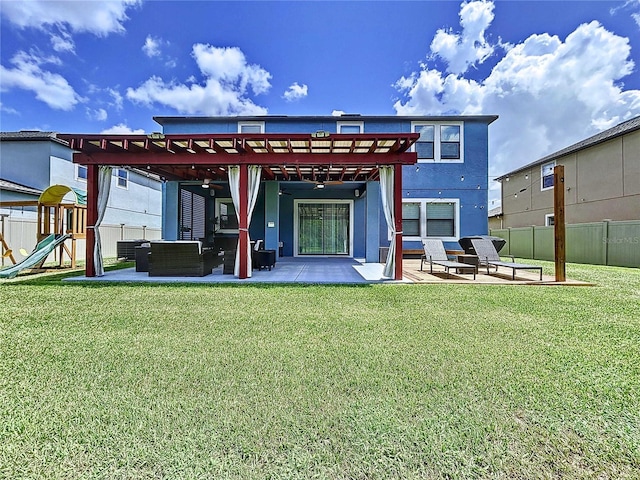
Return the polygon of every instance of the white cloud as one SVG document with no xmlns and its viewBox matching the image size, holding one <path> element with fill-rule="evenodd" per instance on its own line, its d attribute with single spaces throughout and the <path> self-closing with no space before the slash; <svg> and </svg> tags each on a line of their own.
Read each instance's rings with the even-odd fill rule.
<svg viewBox="0 0 640 480">
<path fill-rule="evenodd" d="M 65 32 L 61 32 L 60 35 L 51 34 L 51 41 L 53 49 L 58 52 L 75 52 L 75 44 L 73 40 L 69 34 Z"/>
<path fill-rule="evenodd" d="M 3 112 L 7 114 L 18 115 L 19 115 L 19 112 L 13 108 L 9 107 L 6 107 L 1 101 L 0 104 L 0 112 Z"/>
<path fill-rule="evenodd" d="M 116 90 L 108 87 L 107 92 L 111 97 L 114 100 L 109 104 L 111 105 L 118 110 L 122 110 L 123 106 L 123 98 L 121 94 Z"/>
<path fill-rule="evenodd" d="M 291 102 L 298 100 L 307 96 L 308 94 L 308 87 L 306 84 L 300 85 L 296 82 L 295 82 L 284 92 L 283 97 L 286 101 Z"/>
<path fill-rule="evenodd" d="M 192 54 L 204 78 L 203 84 L 197 83 L 190 77 L 187 83 L 167 82 L 157 76 L 151 77 L 138 88 L 128 88 L 126 95 L 130 101 L 147 105 L 160 104 L 173 108 L 182 113 L 189 114 L 223 115 L 246 114 L 265 114 L 268 110 L 255 104 L 247 95 L 249 88 L 255 96 L 269 91 L 271 74 L 258 65 L 248 64 L 242 51 L 235 47 L 221 48 L 203 44 L 194 44 Z"/>
<path fill-rule="evenodd" d="M 132 129 L 126 125 L 122 123 L 120 123 L 102 131 L 101 134 L 143 134 L 146 132 L 142 129 Z"/>
<path fill-rule="evenodd" d="M 483 62 L 494 52 L 494 47 L 489 44 L 485 38 L 485 31 L 490 25 L 494 18 L 493 11 L 494 7 L 493 2 L 484 1 L 463 2 L 459 13 L 462 32 L 458 33 L 441 29 L 436 32 L 430 47 L 432 54 L 438 56 L 446 61 L 448 65 L 447 71 L 454 73 L 464 73 L 472 65 Z"/>
<path fill-rule="evenodd" d="M 143 52 L 149 57 L 153 57 L 160 56 L 161 53 L 160 48 L 162 41 L 161 39 L 152 37 L 151 35 L 148 35 L 142 48 Z"/>
<path fill-rule="evenodd" d="M 634 72 L 634 64 L 630 57 L 629 40 L 606 30 L 596 21 L 579 26 L 563 40 L 547 33 L 532 35 L 519 44 L 510 46 L 485 79 L 474 80 L 459 74 L 443 72 L 423 64 L 419 71 L 398 80 L 394 85 L 403 97 L 393 105 L 398 114 L 497 114 L 501 117 L 489 127 L 490 176 L 495 176 L 535 160 L 634 116 L 640 115 L 640 90 L 624 90 L 620 81 Z M 450 58 L 457 58 L 453 52 L 446 51 Z"/>
<path fill-rule="evenodd" d="M 90 120 L 102 121 L 106 121 L 108 117 L 106 110 L 102 108 L 97 109 L 93 109 L 87 108 L 86 111 L 87 118 Z"/>
<path fill-rule="evenodd" d="M 41 65 L 48 64 L 60 65 L 60 60 L 56 57 L 43 58 L 34 53 L 27 53 L 21 50 L 10 60 L 15 68 L 6 68 L 0 64 L 0 92 L 15 88 L 34 92 L 37 99 L 45 103 L 51 108 L 65 111 L 72 110 L 77 103 L 83 100 L 75 91 L 65 78 L 58 74 L 42 69 Z"/>
<path fill-rule="evenodd" d="M 10 22 L 21 28 L 35 28 L 50 32 L 54 48 L 63 47 L 65 51 L 73 51 L 73 41 L 69 33 L 87 32 L 102 37 L 114 33 L 124 33 L 124 23 L 128 18 L 125 11 L 140 4 L 142 0 L 97 0 L 89 2 L 70 1 L 30 0 L 28 1 L 3 1 L 0 11 Z"/>
<path fill-rule="evenodd" d="M 634 20 L 639 27 L 640 27 L 640 14 L 638 13 L 634 13 L 631 15 Z"/>
</svg>

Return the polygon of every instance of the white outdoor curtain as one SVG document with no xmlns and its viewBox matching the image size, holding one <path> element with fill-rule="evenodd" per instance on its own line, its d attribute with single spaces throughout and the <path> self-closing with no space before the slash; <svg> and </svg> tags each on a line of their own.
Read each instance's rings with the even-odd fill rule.
<svg viewBox="0 0 640 480">
<path fill-rule="evenodd" d="M 394 168 L 390 166 L 379 167 L 379 172 L 381 196 L 383 207 L 384 216 L 388 227 L 391 231 L 391 240 L 383 275 L 390 278 L 393 277 L 395 268 L 396 232 L 395 228 L 394 207 Z"/>
<path fill-rule="evenodd" d="M 98 172 L 97 210 L 97 218 L 94 226 L 93 227 L 95 236 L 94 251 L 94 264 L 96 276 L 103 276 L 104 274 L 103 259 L 101 245 L 101 239 L 99 229 L 106 211 L 110 191 L 112 175 L 112 167 L 106 166 L 100 166 Z"/>
<path fill-rule="evenodd" d="M 248 196 L 247 227 L 250 226 L 252 215 L 257 199 L 259 191 L 262 167 L 254 165 L 248 165 Z M 236 165 L 228 167 L 228 175 L 231 194 L 239 224 L 240 222 L 239 214 L 240 196 L 240 167 Z M 252 255 L 249 236 L 247 228 L 247 268 L 246 277 L 252 277 Z M 234 275 L 239 278 L 240 270 L 240 251 L 238 247 L 236 251 L 236 256 L 234 270 Z"/>
</svg>

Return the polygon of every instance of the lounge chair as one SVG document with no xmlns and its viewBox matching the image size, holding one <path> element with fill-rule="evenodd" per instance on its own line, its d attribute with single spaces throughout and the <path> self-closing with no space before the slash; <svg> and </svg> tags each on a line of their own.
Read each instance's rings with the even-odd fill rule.
<svg viewBox="0 0 640 480">
<path fill-rule="evenodd" d="M 499 267 L 506 267 L 512 269 L 512 280 L 515 280 L 515 274 L 516 270 L 538 270 L 540 273 L 540 281 L 542 281 L 542 267 L 533 265 L 515 263 L 514 257 L 510 255 L 507 256 L 511 258 L 511 262 L 502 261 L 491 240 L 483 239 L 470 239 L 475 250 L 479 260 L 479 265 L 485 265 L 487 268 L 487 274 L 491 274 L 489 270 L 490 266 L 494 266 L 497 273 Z"/>
<path fill-rule="evenodd" d="M 420 270 L 423 271 L 424 263 L 430 263 L 430 273 L 433 274 L 433 264 L 444 267 L 447 274 L 451 268 L 460 269 L 473 269 L 473 278 L 476 279 L 476 268 L 474 265 L 452 261 L 450 261 L 446 253 L 442 240 L 438 239 L 422 239 L 424 254 L 421 258 L 421 265 Z"/>
</svg>

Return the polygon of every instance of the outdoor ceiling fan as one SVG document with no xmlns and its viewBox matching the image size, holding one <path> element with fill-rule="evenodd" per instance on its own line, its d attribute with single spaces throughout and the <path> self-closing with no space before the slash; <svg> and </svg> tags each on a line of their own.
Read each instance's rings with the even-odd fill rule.
<svg viewBox="0 0 640 480">
<path fill-rule="evenodd" d="M 303 181 L 308 183 L 312 183 L 315 185 L 313 189 L 322 189 L 326 187 L 324 186 L 344 184 L 343 183 L 345 182 L 339 180 L 331 181 L 333 180 L 319 181 L 313 180 L 303 179 Z"/>
<path fill-rule="evenodd" d="M 224 188 L 223 187 L 219 185 L 213 183 L 212 184 L 210 179 L 204 179 L 202 184 L 201 187 L 205 189 L 211 188 L 220 190 Z"/>
</svg>

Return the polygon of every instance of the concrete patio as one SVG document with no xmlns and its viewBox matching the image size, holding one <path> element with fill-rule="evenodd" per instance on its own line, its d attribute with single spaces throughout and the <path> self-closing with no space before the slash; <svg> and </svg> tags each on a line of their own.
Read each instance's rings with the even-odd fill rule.
<svg viewBox="0 0 640 480">
<path fill-rule="evenodd" d="M 589 285 L 588 283 L 571 280 L 558 284 L 553 276 L 544 275 L 540 282 L 538 272 L 518 271 L 515 281 L 511 279 L 511 273 L 504 270 L 487 275 L 486 269 L 480 269 L 474 281 L 472 273 L 448 274 L 439 267 L 435 267 L 432 275 L 426 269 L 420 272 L 420 259 L 403 259 L 403 281 L 397 281 L 383 276 L 384 265 L 379 263 L 366 263 L 362 260 L 350 258 L 322 258 L 280 257 L 272 270 L 254 270 L 251 278 L 240 280 L 231 274 L 222 274 L 222 266 L 215 267 L 212 274 L 202 277 L 150 277 L 146 272 L 136 272 L 134 267 L 108 271 L 101 277 L 71 277 L 63 280 L 69 282 L 138 282 L 161 283 L 201 283 L 205 284 L 226 283 L 248 284 L 252 283 L 305 284 L 472 284 L 495 285 Z"/>
</svg>

